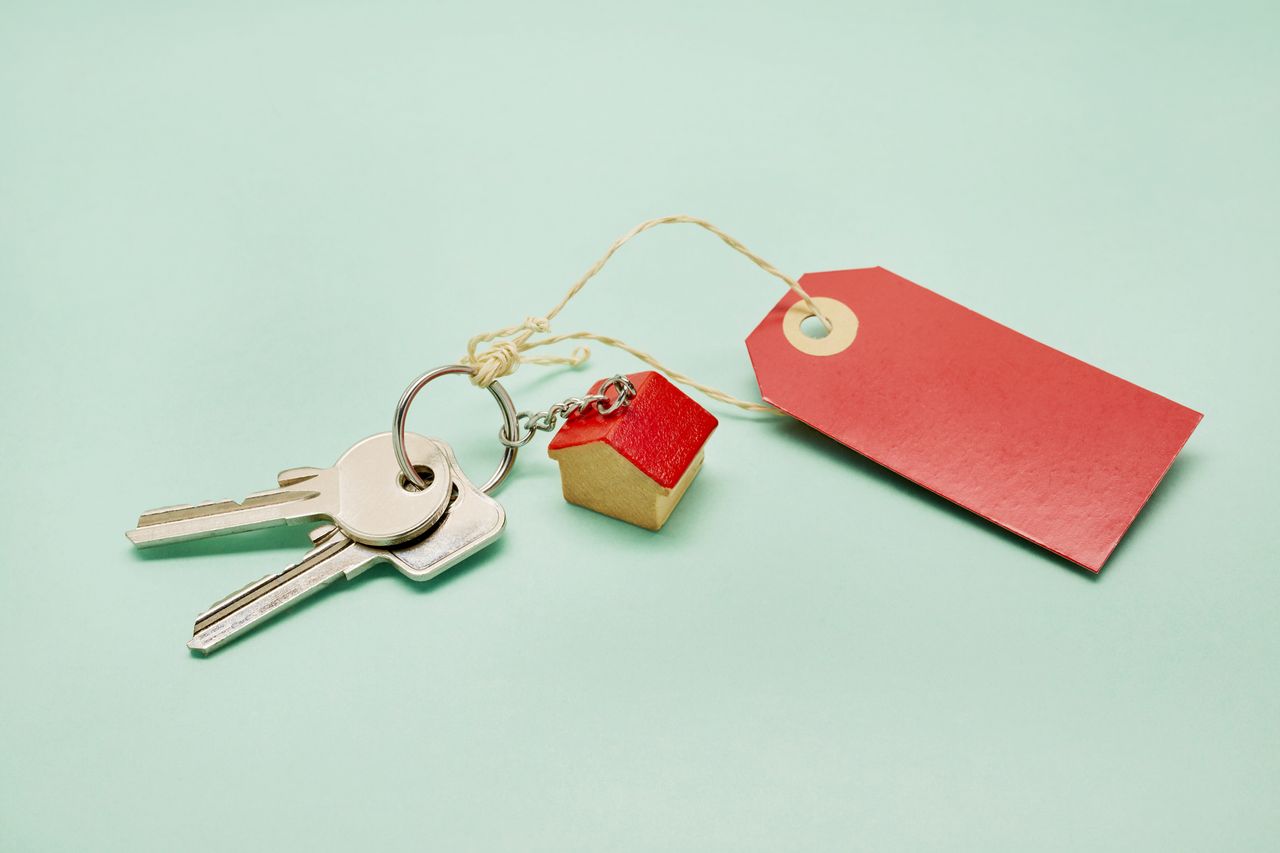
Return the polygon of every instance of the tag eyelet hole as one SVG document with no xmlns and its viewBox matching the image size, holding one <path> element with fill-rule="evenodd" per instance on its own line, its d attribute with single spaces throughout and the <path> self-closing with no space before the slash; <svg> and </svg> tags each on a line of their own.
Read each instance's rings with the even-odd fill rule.
<svg viewBox="0 0 1280 853">
<path fill-rule="evenodd" d="M 800 330 L 808 337 L 812 339 L 819 340 L 827 337 L 831 332 L 816 315 L 810 314 L 800 322 Z"/>
<path fill-rule="evenodd" d="M 428 487 L 434 482 L 434 472 L 429 466 L 415 465 L 414 469 Z M 414 493 L 422 491 L 417 485 L 413 483 L 401 472 L 398 476 L 398 481 L 400 486 L 404 491 Z"/>
<path fill-rule="evenodd" d="M 783 317 L 781 331 L 793 348 L 807 355 L 822 357 L 836 355 L 848 349 L 858 335 L 859 319 L 852 309 L 843 302 L 830 297 L 814 296 L 812 302 L 832 326 L 828 331 L 822 322 L 805 303 L 797 301 L 788 308 Z"/>
</svg>

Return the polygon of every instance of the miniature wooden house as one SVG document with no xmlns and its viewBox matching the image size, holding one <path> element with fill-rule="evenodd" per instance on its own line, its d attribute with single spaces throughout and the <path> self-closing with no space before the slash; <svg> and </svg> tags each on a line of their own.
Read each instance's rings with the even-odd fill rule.
<svg viewBox="0 0 1280 853">
<path fill-rule="evenodd" d="M 704 443 L 718 424 L 718 420 L 659 373 L 648 371 L 628 376 L 637 391 L 629 405 L 608 416 L 591 411 L 569 418 L 550 442 L 547 453 L 559 463 L 565 500 L 654 531 L 660 529 L 702 466 Z M 595 394 L 602 382 L 591 388 Z"/>
</svg>

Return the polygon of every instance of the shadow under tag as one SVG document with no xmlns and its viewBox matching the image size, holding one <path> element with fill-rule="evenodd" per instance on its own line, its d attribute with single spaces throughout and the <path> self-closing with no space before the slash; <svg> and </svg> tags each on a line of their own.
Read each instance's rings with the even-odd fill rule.
<svg viewBox="0 0 1280 853">
<path fill-rule="evenodd" d="M 873 268 L 808 274 L 799 280 L 834 326 L 823 338 L 810 338 L 799 326 L 811 314 L 793 292 L 782 298 L 746 340 L 763 399 L 871 459 L 987 519 L 1094 572 L 1099 571 L 1202 418 L 1201 414 L 1027 337 L 886 270 Z"/>
</svg>

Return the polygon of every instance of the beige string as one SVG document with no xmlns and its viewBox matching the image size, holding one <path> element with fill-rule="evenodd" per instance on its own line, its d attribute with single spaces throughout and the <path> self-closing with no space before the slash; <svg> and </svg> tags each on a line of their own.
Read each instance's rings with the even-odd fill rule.
<svg viewBox="0 0 1280 853">
<path fill-rule="evenodd" d="M 643 232 L 664 224 L 684 223 L 696 225 L 714 234 L 765 272 L 783 281 L 830 332 L 831 324 L 803 288 L 794 280 L 748 249 L 743 244 L 706 220 L 686 215 L 676 215 L 649 220 L 638 225 L 616 240 L 596 263 L 571 287 L 560 301 L 543 317 L 527 317 L 523 323 L 476 335 L 468 341 L 466 354 L 460 361 L 476 368 L 471 380 L 478 386 L 486 387 L 496 380 L 512 373 L 523 363 L 546 365 L 580 365 L 591 355 L 586 346 L 578 346 L 567 356 L 526 356 L 529 350 L 567 341 L 590 340 L 625 351 L 668 376 L 674 381 L 696 389 L 711 398 L 747 411 L 779 413 L 773 406 L 741 400 L 725 392 L 702 383 L 659 362 L 655 357 L 616 338 L 586 331 L 550 335 L 550 323 L 602 268 L 624 244 Z M 480 344 L 496 342 L 482 351 L 477 351 Z M 546 334 L 543 338 L 533 339 L 534 334 Z"/>
</svg>

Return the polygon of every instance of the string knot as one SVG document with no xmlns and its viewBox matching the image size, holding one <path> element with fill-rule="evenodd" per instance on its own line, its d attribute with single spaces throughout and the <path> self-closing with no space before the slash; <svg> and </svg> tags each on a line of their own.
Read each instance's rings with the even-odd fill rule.
<svg viewBox="0 0 1280 853">
<path fill-rule="evenodd" d="M 511 341 L 501 341 L 475 356 L 471 361 L 475 368 L 472 382 L 482 387 L 487 387 L 498 379 L 514 372 L 522 360 L 521 351 L 517 344 Z"/>
<path fill-rule="evenodd" d="M 641 233 L 661 225 L 677 223 L 693 224 L 715 235 L 733 250 L 743 255 L 763 271 L 785 283 L 829 331 L 832 327 L 831 322 L 800 284 L 754 253 L 733 237 L 705 220 L 690 216 L 676 215 L 649 220 L 638 225 L 614 242 L 600 259 L 580 278 L 545 316 L 526 316 L 521 324 L 475 335 L 467 342 L 467 350 L 460 363 L 474 367 L 471 381 L 479 387 L 487 387 L 497 380 L 514 372 L 521 363 L 578 366 L 589 358 L 590 352 L 586 346 L 578 346 L 568 355 L 533 356 L 526 353 L 531 350 L 571 340 L 593 340 L 625 351 L 667 375 L 674 381 L 697 389 L 713 399 L 736 406 L 744 410 L 782 414 L 771 405 L 745 401 L 701 383 L 664 365 L 654 357 L 615 338 L 586 331 L 550 334 L 550 323 L 600 270 L 622 246 Z M 490 344 L 483 352 L 477 352 L 481 344 Z"/>
</svg>

